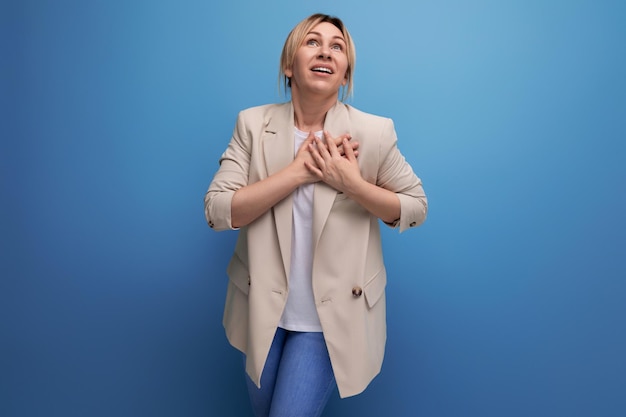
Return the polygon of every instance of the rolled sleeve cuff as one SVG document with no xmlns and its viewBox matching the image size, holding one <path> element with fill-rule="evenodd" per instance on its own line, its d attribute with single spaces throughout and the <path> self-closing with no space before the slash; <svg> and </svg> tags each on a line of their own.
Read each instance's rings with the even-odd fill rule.
<svg viewBox="0 0 626 417">
<path fill-rule="evenodd" d="M 408 229 L 416 227 L 420 225 L 425 221 L 427 212 L 427 204 L 425 198 L 414 197 L 403 194 L 397 194 L 401 204 L 401 214 L 400 219 L 397 220 L 390 226 L 394 227 L 399 227 L 399 231 L 400 233 Z"/>
<path fill-rule="evenodd" d="M 231 230 L 236 230 L 240 229 L 232 226 L 231 211 L 231 203 L 234 192 L 220 192 L 212 196 L 208 192 L 205 205 L 205 216 L 209 226 L 216 231 Z"/>
</svg>

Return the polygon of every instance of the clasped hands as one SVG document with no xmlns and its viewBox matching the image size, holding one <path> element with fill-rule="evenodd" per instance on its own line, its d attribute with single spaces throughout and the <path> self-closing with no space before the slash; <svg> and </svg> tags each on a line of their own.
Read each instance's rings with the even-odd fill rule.
<svg viewBox="0 0 626 417">
<path fill-rule="evenodd" d="M 307 183 L 321 181 L 341 192 L 347 192 L 362 179 L 357 160 L 359 143 L 351 139 L 351 134 L 345 134 L 334 138 L 325 130 L 323 136 L 324 140 L 318 138 L 311 132 L 298 151 L 295 159 L 302 158 L 304 165 L 310 174 Z"/>
</svg>

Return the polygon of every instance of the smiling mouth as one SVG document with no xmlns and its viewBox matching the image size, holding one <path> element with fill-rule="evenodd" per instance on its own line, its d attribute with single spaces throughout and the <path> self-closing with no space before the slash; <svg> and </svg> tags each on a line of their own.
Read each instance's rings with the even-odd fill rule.
<svg viewBox="0 0 626 417">
<path fill-rule="evenodd" d="M 332 70 L 328 69 L 330 68 L 320 67 L 315 67 L 311 69 L 313 70 L 311 71 L 316 72 L 328 74 L 333 74 Z"/>
</svg>

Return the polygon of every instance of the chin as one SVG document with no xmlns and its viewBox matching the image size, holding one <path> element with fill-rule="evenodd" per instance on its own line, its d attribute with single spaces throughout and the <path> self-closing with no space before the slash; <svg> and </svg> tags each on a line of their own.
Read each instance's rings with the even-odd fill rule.
<svg viewBox="0 0 626 417">
<path fill-rule="evenodd" d="M 339 87 L 334 86 L 330 88 L 327 84 L 323 86 L 312 86 L 308 89 L 313 93 L 323 95 L 337 95 L 339 92 Z"/>
</svg>

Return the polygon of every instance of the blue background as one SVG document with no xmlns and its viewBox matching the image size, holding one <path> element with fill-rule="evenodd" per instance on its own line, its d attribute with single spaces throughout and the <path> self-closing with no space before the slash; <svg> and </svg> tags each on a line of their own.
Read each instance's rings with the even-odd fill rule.
<svg viewBox="0 0 626 417">
<path fill-rule="evenodd" d="M 343 17 L 357 43 L 354 106 L 395 119 L 400 148 L 424 182 L 430 204 L 429 218 L 421 228 L 402 234 L 385 229 L 384 236 L 388 270 L 388 347 L 383 371 L 362 395 L 344 400 L 332 399 L 325 415 L 468 417 L 626 416 L 626 238 L 626 109 L 625 2 L 596 0 L 426 1 L 391 0 L 379 1 L 24 1 L 2 3 L 2 138 L 1 147 L 0 414 L 4 416 L 250 416 L 239 356 L 227 343 L 220 324 L 226 285 L 225 270 L 237 233 L 214 233 L 204 223 L 202 199 L 241 108 L 284 100 L 278 93 L 277 73 L 280 50 L 288 31 L 305 16 L 320 10 Z"/>
</svg>

